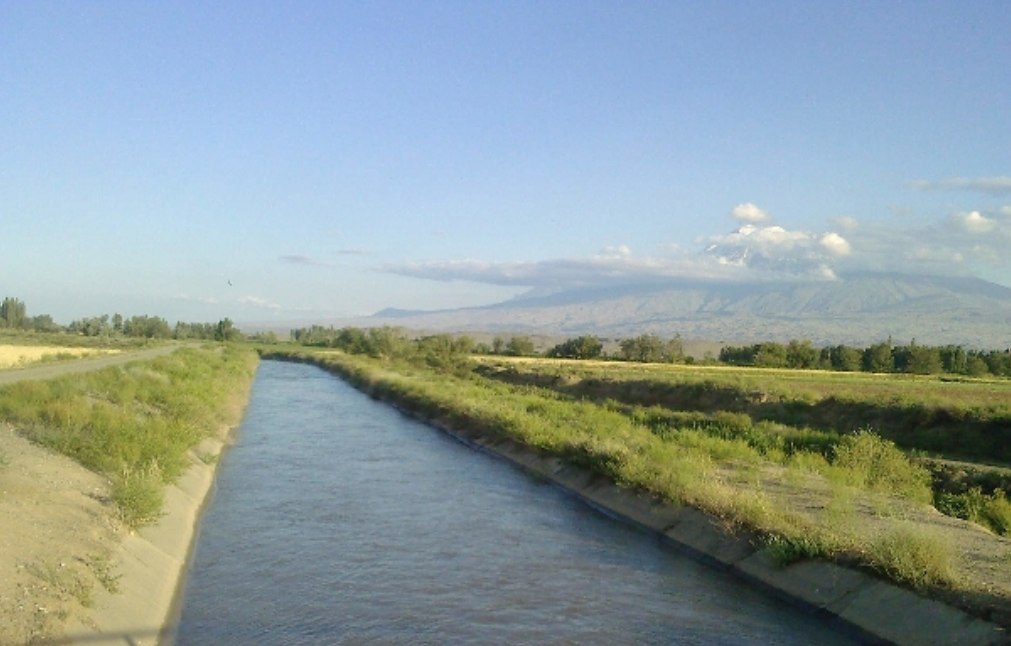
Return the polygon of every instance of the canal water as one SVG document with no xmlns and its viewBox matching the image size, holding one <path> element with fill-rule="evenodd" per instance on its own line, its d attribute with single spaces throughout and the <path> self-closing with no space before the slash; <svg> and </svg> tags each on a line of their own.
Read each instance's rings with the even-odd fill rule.
<svg viewBox="0 0 1011 646">
<path fill-rule="evenodd" d="M 377 644 L 627 645 L 855 645 L 809 616 L 661 545 L 657 539 L 598 513 L 557 488 L 376 402 L 320 369 L 302 364 L 265 361 L 260 366 L 237 444 L 224 455 L 214 499 L 205 516 L 183 600 L 176 646 Z"/>
</svg>

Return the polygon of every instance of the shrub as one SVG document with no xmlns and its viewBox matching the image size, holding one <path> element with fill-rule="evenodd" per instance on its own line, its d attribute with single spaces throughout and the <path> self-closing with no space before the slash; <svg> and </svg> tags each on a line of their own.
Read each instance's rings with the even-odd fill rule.
<svg viewBox="0 0 1011 646">
<path fill-rule="evenodd" d="M 914 589 L 921 590 L 934 585 L 949 587 L 957 583 L 954 571 L 954 551 L 950 544 L 938 536 L 916 529 L 911 526 L 900 526 L 871 542 L 867 553 L 870 566 L 882 572 L 893 579 L 911 585 Z"/>
<path fill-rule="evenodd" d="M 847 472 L 855 486 L 864 487 L 873 491 L 893 494 L 919 502 L 930 502 L 932 498 L 929 472 L 922 467 L 913 463 L 891 441 L 885 440 L 868 430 L 861 430 L 854 434 L 843 437 L 834 450 L 833 465 Z"/>
<path fill-rule="evenodd" d="M 161 509 L 164 501 L 163 484 L 160 471 L 155 463 L 144 469 L 134 470 L 126 467 L 118 474 L 112 478 L 112 500 L 116 505 L 121 521 L 128 526 L 135 529 L 153 522 L 162 516 Z"/>
</svg>

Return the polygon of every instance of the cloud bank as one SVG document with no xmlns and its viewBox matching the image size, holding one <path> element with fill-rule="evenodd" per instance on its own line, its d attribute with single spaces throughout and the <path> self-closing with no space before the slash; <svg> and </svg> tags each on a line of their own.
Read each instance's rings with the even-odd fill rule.
<svg viewBox="0 0 1011 646">
<path fill-rule="evenodd" d="M 996 177 L 972 178 L 948 178 L 935 181 L 918 180 L 910 183 L 912 187 L 923 190 L 956 190 L 978 192 L 997 196 L 1011 194 L 1011 177 L 1004 176 Z"/>
<path fill-rule="evenodd" d="M 831 219 L 831 229 L 820 231 L 793 230 L 773 223 L 767 211 L 751 203 L 743 203 L 729 211 L 730 218 L 745 223 L 729 233 L 707 236 L 695 240 L 700 247 L 691 251 L 671 242 L 659 242 L 656 253 L 641 256 L 622 243 L 607 247 L 596 254 L 581 257 L 525 262 L 490 262 L 478 260 L 440 260 L 391 264 L 378 268 L 382 272 L 437 281 L 467 281 L 504 286 L 562 289 L 669 283 L 679 280 L 704 280 L 745 282 L 834 280 L 850 271 L 870 271 L 939 275 L 971 275 L 983 269 L 1011 266 L 1007 250 L 1011 245 L 1011 205 L 988 211 L 976 210 L 952 213 L 932 224 L 915 228 L 900 228 L 844 216 Z M 974 185 L 992 187 L 1000 185 L 973 179 Z"/>
<path fill-rule="evenodd" d="M 384 265 L 379 270 L 399 275 L 439 281 L 461 280 L 495 285 L 558 289 L 666 283 L 676 280 L 756 281 L 783 280 L 834 280 L 836 275 L 832 265 L 835 260 L 848 256 L 853 252 L 850 242 L 839 233 L 832 231 L 818 233 L 788 230 L 780 226 L 762 223 L 771 219 L 766 211 L 751 203 L 737 205 L 730 213 L 732 218 L 749 223 L 728 234 L 712 236 L 698 241 L 706 246 L 698 252 L 685 251 L 674 243 L 660 244 L 656 255 L 638 256 L 625 244 L 610 246 L 592 256 L 529 262 L 489 262 L 477 260 L 442 260 Z"/>
</svg>

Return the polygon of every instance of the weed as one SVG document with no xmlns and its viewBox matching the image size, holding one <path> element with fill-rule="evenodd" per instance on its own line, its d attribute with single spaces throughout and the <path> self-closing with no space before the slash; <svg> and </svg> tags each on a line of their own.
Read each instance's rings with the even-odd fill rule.
<svg viewBox="0 0 1011 646">
<path fill-rule="evenodd" d="M 906 583 L 919 591 L 932 586 L 953 587 L 957 582 L 954 572 L 955 552 L 951 545 L 940 537 L 909 525 L 902 525 L 871 541 L 867 550 L 867 559 L 870 566 L 882 572 L 894 580 Z"/>
<path fill-rule="evenodd" d="M 163 484 L 160 472 L 156 463 L 145 469 L 133 469 L 126 467 L 116 476 L 112 478 L 111 498 L 116 506 L 120 520 L 130 528 L 135 529 L 154 522 L 160 518 L 164 498 L 163 491 Z"/>
<path fill-rule="evenodd" d="M 198 451 L 196 455 L 199 460 L 203 463 L 207 465 L 213 465 L 217 464 L 220 458 L 220 454 L 209 451 Z"/>
<path fill-rule="evenodd" d="M 85 580 L 77 570 L 62 563 L 48 562 L 39 562 L 28 565 L 27 570 L 46 584 L 46 586 L 63 599 L 75 598 L 83 607 L 90 607 L 94 604 L 93 591 L 93 586 Z"/>
<path fill-rule="evenodd" d="M 863 430 L 845 437 L 835 448 L 833 465 L 848 474 L 854 486 L 867 488 L 872 491 L 888 493 L 921 502 L 929 502 L 932 498 L 929 473 L 922 467 L 914 463 L 890 441 L 884 440 L 869 430 Z"/>
<path fill-rule="evenodd" d="M 830 553 L 827 547 L 816 535 L 804 535 L 789 537 L 774 534 L 768 536 L 761 542 L 762 546 L 778 566 L 782 567 L 801 560 L 819 558 L 825 558 Z"/>
<path fill-rule="evenodd" d="M 113 572 L 114 568 L 108 556 L 107 555 L 91 554 L 84 561 L 100 584 L 110 593 L 115 594 L 120 592 L 119 582 L 123 575 Z"/>
</svg>

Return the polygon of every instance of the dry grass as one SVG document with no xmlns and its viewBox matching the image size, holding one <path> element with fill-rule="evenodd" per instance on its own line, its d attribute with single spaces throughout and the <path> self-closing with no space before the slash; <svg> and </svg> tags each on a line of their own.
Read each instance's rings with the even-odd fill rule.
<svg viewBox="0 0 1011 646">
<path fill-rule="evenodd" d="M 117 353 L 119 350 L 74 347 L 44 346 L 30 346 L 0 345 L 0 369 L 21 367 L 37 363 L 68 359 L 73 359 Z"/>
</svg>

